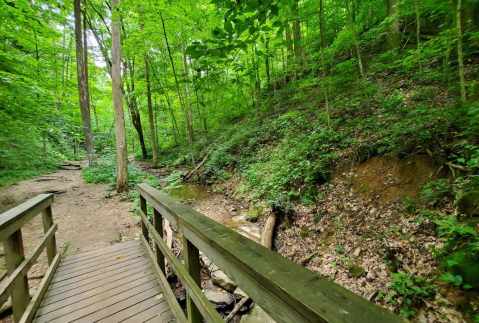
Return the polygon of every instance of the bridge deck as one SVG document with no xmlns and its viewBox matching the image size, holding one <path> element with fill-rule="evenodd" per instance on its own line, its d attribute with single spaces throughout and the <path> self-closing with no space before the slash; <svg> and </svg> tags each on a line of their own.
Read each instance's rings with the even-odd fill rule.
<svg viewBox="0 0 479 323">
<path fill-rule="evenodd" d="M 64 258 L 60 263 L 38 310 L 33 322 L 37 323 L 50 322 L 136 322 L 169 322 L 174 321 L 174 317 L 153 270 L 152 264 L 140 242 L 136 240 Z"/>
</svg>

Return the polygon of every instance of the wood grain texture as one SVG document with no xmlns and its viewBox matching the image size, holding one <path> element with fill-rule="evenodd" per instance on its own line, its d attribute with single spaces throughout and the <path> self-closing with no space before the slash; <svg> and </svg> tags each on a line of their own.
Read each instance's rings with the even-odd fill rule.
<svg viewBox="0 0 479 323">
<path fill-rule="evenodd" d="M 224 321 L 210 302 L 203 293 L 201 289 L 173 253 L 167 246 L 160 235 L 156 231 L 143 212 L 140 210 L 140 217 L 147 227 L 153 239 L 160 249 L 177 275 L 180 281 L 185 289 L 187 294 L 195 304 L 203 317 L 208 322 L 223 323 Z"/>
<path fill-rule="evenodd" d="M 199 251 L 187 238 L 183 237 L 185 268 L 195 283 L 201 288 L 201 280 L 200 273 L 201 267 L 199 257 Z M 203 318 L 199 310 L 188 294 L 187 295 L 187 305 L 188 319 L 190 323 L 203 323 Z"/>
<path fill-rule="evenodd" d="M 5 212 L 0 215 L 0 241 L 4 240 L 13 233 L 20 229 L 24 224 L 28 222 L 42 211 L 53 203 L 53 194 L 41 194 Z"/>
<path fill-rule="evenodd" d="M 154 262 L 155 257 L 147 241 L 142 236 L 142 242 L 144 247 L 153 263 L 153 267 L 156 275 L 159 281 L 167 301 L 168 302 L 176 320 L 176 322 L 182 323 L 186 323 L 187 319 L 174 294 L 170 287 L 168 282 L 165 276 L 161 271 L 157 263 Z"/>
<path fill-rule="evenodd" d="M 402 322 L 402 319 L 357 295 L 303 267 L 256 243 L 194 210 L 174 199 L 145 184 L 137 184 L 138 192 L 167 219 L 181 227 L 184 236 L 200 250 L 274 319 L 279 322 L 297 323 L 305 322 Z M 156 243 L 162 246 L 158 236 L 152 235 Z"/>
<path fill-rule="evenodd" d="M 47 288 L 52 278 L 61 259 L 61 254 L 57 253 L 53 260 L 50 264 L 49 268 L 45 274 L 45 275 L 30 303 L 20 321 L 20 323 L 28 323 L 32 322 L 34 316 L 47 290 Z"/>
<path fill-rule="evenodd" d="M 52 208 L 50 204 L 42 213 L 42 220 L 44 229 L 44 233 L 47 233 L 54 224 L 53 219 L 53 217 Z M 49 265 L 52 263 L 57 253 L 57 249 L 55 236 L 54 235 L 50 237 L 49 238 L 46 244 L 47 253 L 47 257 Z"/>
<path fill-rule="evenodd" d="M 102 249 L 82 254 L 72 262 L 65 259 L 67 263 L 77 265 L 58 267 L 63 268 L 60 272 L 56 272 L 52 281 L 57 281 L 46 291 L 46 285 L 42 301 L 36 312 L 33 322 L 100 322 L 119 322 L 137 317 L 142 322 L 150 320 L 161 313 L 168 313 L 157 322 L 170 322 L 172 313 L 166 295 L 158 281 L 153 263 L 157 266 L 156 261 L 145 250 L 139 240 L 134 243 L 126 243 L 115 246 L 104 248 L 104 252 L 108 254 L 108 257 L 103 257 L 103 267 L 100 259 L 95 256 L 101 254 Z M 117 258 L 116 255 L 129 253 L 132 257 L 135 252 L 141 256 L 131 259 Z"/>
</svg>

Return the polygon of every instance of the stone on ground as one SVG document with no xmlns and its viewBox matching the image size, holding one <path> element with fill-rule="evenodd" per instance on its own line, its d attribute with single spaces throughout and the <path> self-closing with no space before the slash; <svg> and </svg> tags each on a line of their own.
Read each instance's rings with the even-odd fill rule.
<svg viewBox="0 0 479 323">
<path fill-rule="evenodd" d="M 232 304 L 234 300 L 232 295 L 226 292 L 220 291 L 213 289 L 205 289 L 207 290 L 203 290 L 203 292 L 206 297 L 213 305 L 216 309 L 221 309 L 228 306 Z"/>
<path fill-rule="evenodd" d="M 243 316 L 241 320 L 241 323 L 275 323 L 275 321 L 263 310 L 258 306 L 256 304 L 249 314 Z"/>
</svg>

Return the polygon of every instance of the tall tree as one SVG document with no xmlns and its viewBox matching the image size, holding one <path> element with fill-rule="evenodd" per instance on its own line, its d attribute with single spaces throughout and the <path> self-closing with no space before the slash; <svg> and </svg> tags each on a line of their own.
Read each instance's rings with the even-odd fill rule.
<svg viewBox="0 0 479 323">
<path fill-rule="evenodd" d="M 457 44 L 458 59 L 459 69 L 460 87 L 461 99 L 463 103 L 467 102 L 465 87 L 464 64 L 463 60 L 462 39 L 462 25 L 461 18 L 462 2 L 461 0 L 457 0 L 456 17 L 456 22 Z"/>
<path fill-rule="evenodd" d="M 319 16 L 320 24 L 321 49 L 322 71 L 322 76 L 325 99 L 325 100 L 327 119 L 329 129 L 332 131 L 330 116 L 329 105 L 329 99 L 328 86 L 326 83 L 326 67 L 325 63 L 324 52 L 326 45 L 325 39 L 324 20 L 324 5 L 323 0 L 320 0 L 320 18 Z"/>
<path fill-rule="evenodd" d="M 388 50 L 393 50 L 399 47 L 400 39 L 400 27 L 399 14 L 399 10 L 400 0 L 387 0 L 387 16 L 391 19 L 388 25 L 388 30 L 386 36 Z"/>
<path fill-rule="evenodd" d="M 121 38 L 120 33 L 121 25 L 119 8 L 120 10 L 120 0 L 112 0 L 112 15 L 111 26 L 112 36 L 111 40 L 112 44 L 112 89 L 115 120 L 116 145 L 117 155 L 117 179 L 116 184 L 117 192 L 121 192 L 128 191 L 127 156 L 127 150 L 126 131 L 124 113 L 123 109 L 122 94 L 121 69 Z"/>
<path fill-rule="evenodd" d="M 88 67 L 88 63 L 86 59 L 87 52 L 84 48 L 83 40 L 81 0 L 74 0 L 74 11 L 75 33 L 76 47 L 77 69 L 79 99 L 83 129 L 83 130 L 88 158 L 89 166 L 93 166 L 94 162 L 93 141 L 91 127 L 91 123 L 89 95 L 88 73 L 87 69 Z M 85 44 L 87 44 L 86 39 L 85 40 Z"/>
<path fill-rule="evenodd" d="M 185 45 L 184 43 L 182 44 L 183 50 L 182 56 L 183 60 L 183 64 L 185 77 L 185 85 L 186 93 L 187 109 L 188 107 L 186 121 L 187 123 L 189 140 L 194 142 L 194 136 L 193 117 L 193 113 L 191 105 L 190 90 L 189 82 L 188 77 L 189 72 L 188 71 L 188 67 L 186 55 L 185 50 Z"/>
</svg>

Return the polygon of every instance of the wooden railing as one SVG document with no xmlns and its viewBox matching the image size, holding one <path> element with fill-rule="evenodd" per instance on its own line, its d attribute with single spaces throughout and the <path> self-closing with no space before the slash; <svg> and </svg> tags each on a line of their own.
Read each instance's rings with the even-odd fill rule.
<svg viewBox="0 0 479 323">
<path fill-rule="evenodd" d="M 8 277 L 4 283 L 0 286 L 0 307 L 7 301 L 10 295 L 12 298 L 12 307 L 15 322 L 31 322 L 37 310 L 51 280 L 61 258 L 60 253 L 57 253 L 55 234 L 57 227 L 53 222 L 52 210 L 51 205 L 53 202 L 53 194 L 42 194 L 0 215 L 0 242 L 3 242 Z M 25 259 L 21 227 L 40 213 L 42 213 L 44 232 L 45 233 L 40 242 L 36 245 L 31 253 Z M 29 270 L 43 251 L 46 246 L 49 268 L 32 299 L 30 301 L 27 274 Z"/>
<path fill-rule="evenodd" d="M 177 321 L 186 323 L 186 319 L 168 285 L 164 276 L 165 268 L 165 257 L 187 291 L 187 300 L 188 322 L 203 322 L 203 318 L 208 322 L 224 322 L 217 312 L 203 294 L 200 287 L 200 272 L 199 249 L 207 257 L 277 322 L 293 323 L 306 322 L 359 322 L 370 323 L 381 322 L 387 323 L 403 322 L 399 317 L 330 281 L 235 232 L 174 199 L 145 184 L 138 184 L 137 188 L 140 195 L 142 227 L 142 240 L 153 259 L 153 254 L 149 248 L 148 241 L 150 234 L 156 246 L 156 263 L 157 273 L 164 286 Z M 162 217 L 164 217 L 183 234 L 185 267 L 184 268 L 163 240 Z M 151 224 L 147 216 L 147 201 L 151 204 L 153 211 Z"/>
</svg>

